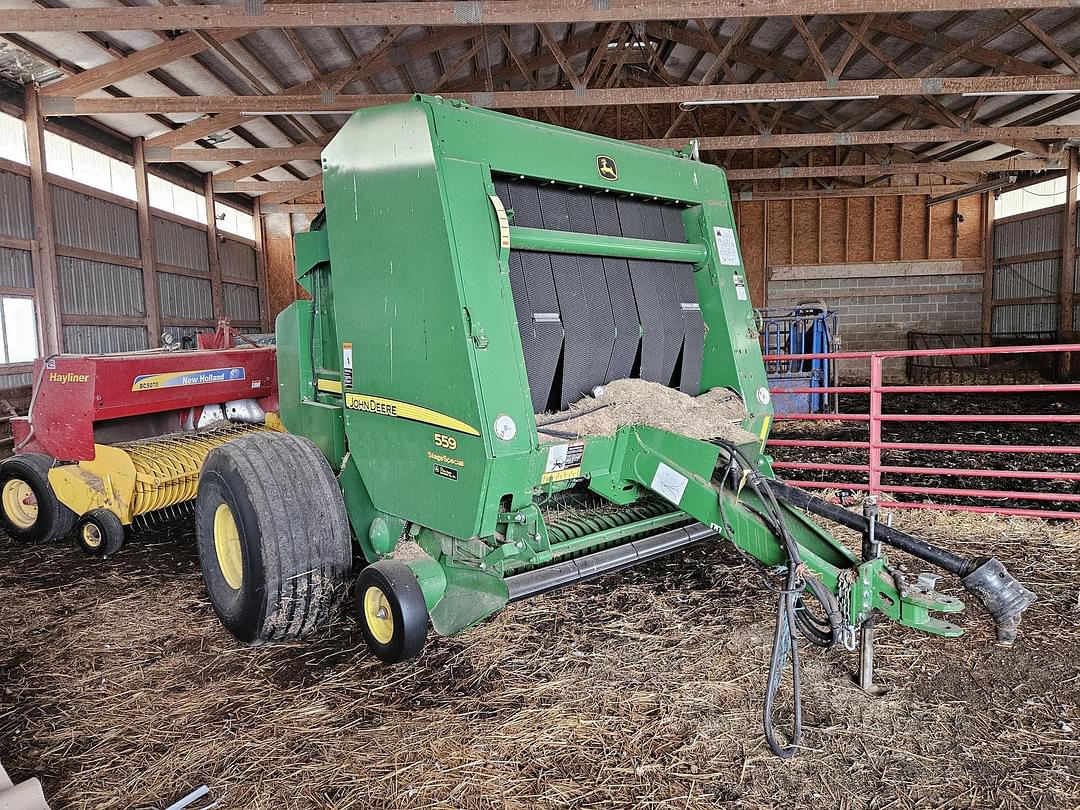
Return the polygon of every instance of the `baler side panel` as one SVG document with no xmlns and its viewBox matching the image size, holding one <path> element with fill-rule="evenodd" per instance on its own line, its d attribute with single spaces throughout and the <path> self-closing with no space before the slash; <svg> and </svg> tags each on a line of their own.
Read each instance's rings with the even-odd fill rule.
<svg viewBox="0 0 1080 810">
<path fill-rule="evenodd" d="M 472 537 L 478 529 L 488 455 L 484 440 L 465 312 L 448 225 L 449 214 L 440 183 L 426 106 L 412 104 L 365 110 L 354 116 L 323 154 L 325 194 L 338 340 L 353 344 L 353 383 L 344 389 L 345 427 L 349 447 L 376 509 L 457 537 Z M 436 444 L 436 434 L 447 437 L 442 443 L 457 445 L 452 449 Z"/>
<path fill-rule="evenodd" d="M 706 331 L 701 377 L 702 390 L 720 386 L 734 388 L 742 395 L 749 414 L 746 428 L 765 439 L 773 413 L 748 286 L 735 232 L 735 226 L 724 179 L 724 198 L 688 210 L 684 216 L 688 233 L 707 246 L 709 257 L 708 265 L 694 274 L 700 308 Z M 737 253 L 731 255 L 729 243 L 721 256 L 718 239 L 723 240 L 729 232 Z M 721 236 L 717 237 L 717 229 L 721 229 Z"/>
<path fill-rule="evenodd" d="M 316 444 L 335 470 L 339 470 L 345 450 L 344 425 L 340 403 L 320 402 L 316 393 L 310 355 L 313 301 L 301 300 L 293 303 L 278 315 L 275 326 L 279 361 L 278 377 L 279 383 L 280 417 L 287 431 L 305 436 Z"/>
</svg>

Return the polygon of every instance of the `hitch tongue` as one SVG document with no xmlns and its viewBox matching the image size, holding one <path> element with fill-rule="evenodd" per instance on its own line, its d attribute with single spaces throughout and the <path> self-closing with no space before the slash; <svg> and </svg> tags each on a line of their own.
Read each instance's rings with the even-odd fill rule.
<svg viewBox="0 0 1080 810">
<path fill-rule="evenodd" d="M 997 558 L 983 558 L 976 569 L 960 579 L 966 589 L 978 597 L 994 621 L 998 643 L 1003 646 L 1011 646 L 1016 640 L 1022 612 L 1035 601 L 1036 595 L 1017 580 Z"/>
</svg>

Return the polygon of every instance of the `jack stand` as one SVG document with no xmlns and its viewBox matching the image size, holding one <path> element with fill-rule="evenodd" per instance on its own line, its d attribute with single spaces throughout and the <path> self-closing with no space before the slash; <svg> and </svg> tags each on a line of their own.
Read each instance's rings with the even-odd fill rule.
<svg viewBox="0 0 1080 810">
<path fill-rule="evenodd" d="M 859 662 L 857 671 L 852 675 L 853 682 L 864 692 L 871 696 L 878 697 L 888 693 L 889 689 L 879 684 L 875 684 L 873 679 L 874 659 L 874 642 L 873 638 L 875 619 L 871 616 L 862 623 L 859 644 Z"/>
<path fill-rule="evenodd" d="M 861 690 L 874 697 L 879 697 L 890 691 L 885 687 L 874 683 L 873 677 L 874 661 L 874 637 L 875 617 L 871 614 L 861 623 L 859 645 L 859 661 L 857 671 L 852 675 L 852 679 Z M 878 513 L 878 504 L 876 496 L 868 496 L 864 502 L 863 513 L 867 520 L 867 528 L 863 536 L 862 555 L 864 562 L 876 559 L 880 556 L 880 545 L 875 536 L 875 531 Z"/>
</svg>

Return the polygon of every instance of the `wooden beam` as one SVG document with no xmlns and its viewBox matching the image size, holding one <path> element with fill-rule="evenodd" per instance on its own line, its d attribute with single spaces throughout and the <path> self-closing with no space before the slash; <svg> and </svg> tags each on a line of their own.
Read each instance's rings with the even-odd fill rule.
<svg viewBox="0 0 1080 810">
<path fill-rule="evenodd" d="M 194 162 L 273 161 L 289 162 L 296 160 L 319 160 L 323 147 L 316 145 L 301 145 L 291 147 L 265 147 L 261 148 L 251 147 L 229 148 L 173 148 L 152 148 L 146 150 L 146 162 L 151 163 Z"/>
<path fill-rule="evenodd" d="M 663 105 L 685 103 L 752 103 L 762 100 L 779 102 L 800 100 L 922 95 L 927 96 L 958 95 L 968 93 L 1000 93 L 1004 94 L 1049 93 L 1071 94 L 1080 92 L 1080 76 L 1059 74 L 1042 76 L 929 77 L 923 78 L 759 83 L 745 84 L 595 88 L 584 90 L 530 90 L 444 94 L 480 107 L 497 109 L 626 105 Z M 294 93 L 271 96 L 189 96 L 112 98 L 42 98 L 44 115 L 55 116 L 147 113 L 247 113 L 350 112 L 359 108 L 409 100 L 411 94 L 340 95 L 330 101 L 311 93 Z"/>
<path fill-rule="evenodd" d="M 654 0 L 608 0 L 603 3 L 583 3 L 578 0 L 477 0 L 462 8 L 460 3 L 438 0 L 434 2 L 395 2 L 346 4 L 324 3 L 284 3 L 262 8 L 259 14 L 248 14 L 244 6 L 224 5 L 53 8 L 45 9 L 5 9 L 0 18 L 0 32 L 158 30 L 190 30 L 214 28 L 274 28 L 418 25 L 429 26 L 455 26 L 466 22 L 481 25 L 588 22 L 601 23 L 663 19 L 675 20 L 706 16 L 717 19 L 753 16 L 827 15 L 1031 8 L 1031 0 L 829 0 L 823 3 L 812 0 L 772 0 L 754 5 L 732 0 L 704 4 L 698 0 L 679 0 L 658 5 Z M 1034 8 L 1074 8 L 1072 0 L 1040 0 Z"/>
<path fill-rule="evenodd" d="M 925 186 L 891 186 L 827 189 L 803 189 L 768 191 L 734 190 L 731 195 L 735 202 L 745 202 L 767 200 L 785 200 L 846 197 L 910 196 L 927 196 L 940 193 L 947 188 L 962 189 L 961 185 L 929 185 Z"/>
<path fill-rule="evenodd" d="M 881 16 L 875 18 L 869 27 L 873 30 L 926 47 L 947 51 L 955 51 L 964 47 L 964 41 L 916 26 L 895 16 Z M 973 47 L 963 52 L 963 58 L 1013 74 L 1048 75 L 1057 72 L 1052 69 L 983 47 Z M 1004 9 L 1009 6 L 995 4 L 986 8 Z"/>
<path fill-rule="evenodd" d="M 726 175 L 730 181 L 788 178 L 837 177 L 860 177 L 904 174 L 947 175 L 1018 171 L 1038 171 L 1061 168 L 1061 161 L 1008 159 L 998 160 L 939 162 L 925 162 L 885 164 L 828 165 L 727 170 Z"/>
<path fill-rule="evenodd" d="M 1026 30 L 1036 39 L 1053 55 L 1063 63 L 1067 68 L 1075 73 L 1080 73 L 1080 63 L 1045 31 L 1041 28 L 1031 19 L 1025 19 L 1020 22 Z"/>
<path fill-rule="evenodd" d="M 60 297 L 56 261 L 52 203 L 49 189 L 44 140 L 44 120 L 40 113 L 40 99 L 36 85 L 31 83 L 25 86 L 25 126 L 26 130 L 34 240 L 31 255 L 41 353 L 47 355 L 63 350 Z"/>
<path fill-rule="evenodd" d="M 1044 125 L 1040 126 L 951 128 L 945 127 L 927 129 L 855 131 L 817 133 L 795 133 L 759 135 L 706 136 L 698 139 L 702 150 L 730 150 L 812 147 L 853 146 L 876 144 L 898 144 L 993 141 L 1000 138 L 1023 139 L 1037 139 L 1061 141 L 1080 137 L 1080 125 Z M 667 138 L 638 141 L 646 145 L 662 148 L 682 148 L 687 142 L 688 138 Z"/>
<path fill-rule="evenodd" d="M 132 141 L 136 187 L 137 221 L 140 249 L 141 268 L 149 346 L 153 348 L 160 347 L 161 327 L 157 272 L 153 232 L 149 201 L 147 173 L 143 137 L 136 137 Z"/>
<path fill-rule="evenodd" d="M 88 69 L 80 73 L 50 84 L 41 89 L 41 96 L 80 96 L 163 66 L 172 62 L 204 52 L 212 46 L 192 31 L 178 37 L 134 52 L 128 55 Z M 238 39 L 248 33 L 250 29 L 241 28 L 227 31 L 211 31 L 216 42 L 223 43 Z M 123 12 L 128 9 L 116 9 Z"/>
<path fill-rule="evenodd" d="M 338 82 L 350 82 L 372 76 L 406 62 L 468 39 L 476 32 L 470 28 L 449 28 L 439 32 L 434 36 L 402 46 L 386 49 L 376 58 L 366 55 L 355 62 L 325 74 L 317 80 L 309 80 L 287 88 L 284 93 L 322 93 L 324 87 L 339 88 Z M 178 145 L 191 142 L 208 134 L 230 129 L 244 122 L 244 116 L 235 113 L 203 118 L 188 123 L 176 130 L 147 140 L 148 148 Z"/>
<path fill-rule="evenodd" d="M 934 143 L 974 142 L 1006 139 L 1063 141 L 1080 138 L 1080 125 L 1045 125 L 1039 126 L 946 128 L 774 134 L 752 135 L 706 136 L 698 138 L 700 149 L 708 151 Z M 215 176 L 215 182 L 241 179 L 281 164 L 297 160 L 319 160 L 323 146 L 316 144 L 302 144 L 292 147 L 250 147 L 203 149 L 197 148 L 146 148 L 145 153 L 147 163 L 190 162 L 216 162 L 251 161 Z M 689 138 L 670 137 L 635 141 L 642 144 L 659 148 L 682 149 Z"/>
<path fill-rule="evenodd" d="M 276 193 L 294 193 L 298 195 L 321 190 L 322 186 L 321 176 L 312 179 L 301 181 L 214 181 L 213 187 L 216 192 L 224 192 L 253 194 Z"/>
<path fill-rule="evenodd" d="M 274 214 L 287 213 L 295 213 L 316 214 L 323 210 L 324 206 L 320 203 L 282 203 L 282 204 L 260 205 L 260 212 L 261 216 L 269 216 Z"/>
<path fill-rule="evenodd" d="M 983 274 L 981 304 L 981 333 L 988 336 L 992 328 L 994 262 L 994 227 L 995 193 L 985 192 L 982 196 L 982 223 Z"/>
<path fill-rule="evenodd" d="M 969 55 L 977 51 L 986 50 L 984 46 L 1016 27 L 1023 18 L 1034 14 L 1035 10 L 1027 10 L 1021 13 L 1013 12 L 1008 13 L 1005 18 L 997 21 L 993 24 L 985 27 L 968 39 L 958 42 L 929 64 L 921 69 L 916 75 L 920 77 L 938 74 L 943 69 L 965 59 L 977 61 Z M 995 51 L 989 51 L 993 54 L 1000 53 Z"/>
</svg>

